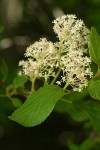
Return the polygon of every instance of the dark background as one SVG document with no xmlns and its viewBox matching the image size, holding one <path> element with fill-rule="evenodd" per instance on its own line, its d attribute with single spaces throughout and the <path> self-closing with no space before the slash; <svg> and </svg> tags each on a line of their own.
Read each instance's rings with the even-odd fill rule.
<svg viewBox="0 0 100 150">
<path fill-rule="evenodd" d="M 49 40 L 55 41 L 56 37 L 54 34 L 52 27 L 52 21 L 57 17 L 64 14 L 76 14 L 78 18 L 82 19 L 85 23 L 88 28 L 91 28 L 91 26 L 94 26 L 100 34 L 100 0 L 0 0 L 0 57 L 0 61 L 3 57 L 8 63 L 12 72 L 17 68 L 19 60 L 23 58 L 23 54 L 27 46 L 33 42 L 38 40 L 42 37 L 46 37 Z M 87 123 L 85 127 L 83 122 L 79 122 L 75 121 L 67 114 L 61 114 L 54 111 L 50 116 L 45 122 L 38 126 L 31 128 L 26 128 L 21 126 L 16 123 L 11 122 L 7 117 L 12 112 L 12 108 L 8 107 L 8 104 L 4 104 L 4 111 L 0 111 L 0 150 L 54 150 L 52 149 L 59 150 L 69 150 L 68 142 L 70 139 L 78 145 L 83 142 L 86 138 L 98 136 L 93 133 L 91 128 L 92 127 L 88 128 L 89 124 Z M 100 150 L 100 145 L 97 144 L 93 150 Z M 2 110 L 2 104 L 0 101 L 0 109 Z M 76 148 L 72 150 L 77 150 Z"/>
</svg>

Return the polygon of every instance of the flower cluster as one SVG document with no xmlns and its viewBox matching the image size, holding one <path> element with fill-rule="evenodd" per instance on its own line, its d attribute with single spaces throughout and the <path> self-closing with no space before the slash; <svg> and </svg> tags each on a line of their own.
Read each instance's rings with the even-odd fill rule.
<svg viewBox="0 0 100 150">
<path fill-rule="evenodd" d="M 59 41 L 55 43 L 53 43 L 49 41 L 45 38 L 40 39 L 40 41 L 36 42 L 28 47 L 26 51 L 25 55 L 28 59 L 25 61 L 23 60 L 19 62 L 19 65 L 22 66 L 22 72 L 20 73 L 23 73 L 28 76 L 32 81 L 32 78 L 39 78 L 43 77 L 44 78 L 46 82 L 50 76 L 54 77 L 52 84 L 56 81 L 56 82 L 59 86 L 63 83 L 61 82 L 65 83 L 65 87 L 66 89 L 67 85 L 71 85 L 75 91 L 80 91 L 85 87 L 88 85 L 88 81 L 87 77 L 91 78 L 92 74 L 90 66 L 91 60 L 87 55 L 88 52 L 87 45 L 89 38 L 89 31 L 82 20 L 78 20 L 76 16 L 74 15 L 65 15 L 61 17 L 60 17 L 53 21 L 54 25 L 53 27 L 54 31 L 59 39 Z M 57 77 L 59 76 L 60 72 L 62 72 L 62 75 L 60 81 L 57 81 Z"/>
<path fill-rule="evenodd" d="M 75 15 L 65 15 L 61 17 L 60 17 L 53 21 L 54 25 L 53 30 L 54 28 L 54 31 L 61 42 L 60 45 L 61 57 L 60 61 L 60 65 L 62 68 L 63 74 L 62 79 L 60 83 L 58 80 L 57 83 L 61 84 L 61 82 L 65 82 L 69 82 L 70 86 L 71 84 L 73 88 L 75 91 L 80 91 L 84 88 L 82 87 L 86 87 L 88 84 L 87 76 L 92 76 L 92 74 L 90 66 L 91 60 L 90 58 L 86 56 L 86 53 L 88 53 L 87 45 L 89 38 L 89 31 L 82 20 L 78 20 Z"/>
<path fill-rule="evenodd" d="M 26 57 L 29 59 L 25 61 L 23 60 L 19 62 L 19 66 L 22 66 L 22 72 L 20 72 L 20 74 L 24 73 L 25 75 L 29 76 L 30 80 L 31 79 L 35 77 L 35 78 L 44 77 L 46 81 L 47 80 L 49 76 L 55 76 L 54 67 L 54 62 L 56 58 L 56 53 L 55 48 L 53 43 L 48 41 L 47 40 L 46 38 L 42 38 L 42 39 L 39 40 L 41 41 L 36 42 L 28 47 L 26 50 L 25 57 Z"/>
</svg>

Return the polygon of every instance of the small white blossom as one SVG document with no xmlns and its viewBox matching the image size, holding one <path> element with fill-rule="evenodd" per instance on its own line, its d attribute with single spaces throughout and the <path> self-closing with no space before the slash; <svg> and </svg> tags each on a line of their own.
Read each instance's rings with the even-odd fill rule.
<svg viewBox="0 0 100 150">
<path fill-rule="evenodd" d="M 57 81 L 55 82 L 59 85 L 61 85 L 61 81 Z"/>
</svg>

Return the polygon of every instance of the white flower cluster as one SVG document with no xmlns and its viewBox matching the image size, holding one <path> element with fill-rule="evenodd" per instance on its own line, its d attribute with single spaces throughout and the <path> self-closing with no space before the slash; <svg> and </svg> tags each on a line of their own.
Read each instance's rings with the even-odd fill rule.
<svg viewBox="0 0 100 150">
<path fill-rule="evenodd" d="M 23 60 L 19 62 L 19 65 L 22 66 L 22 72 L 20 73 L 23 73 L 28 76 L 32 79 L 34 77 L 38 78 L 39 77 L 43 77 L 47 82 L 47 79 L 51 76 L 55 78 L 57 78 L 57 74 L 58 75 L 56 71 L 58 70 L 58 72 L 62 71 L 62 74 L 60 82 L 56 80 L 56 82 L 59 86 L 63 81 L 63 83 L 71 85 L 75 91 L 80 91 L 89 84 L 88 83 L 87 77 L 91 78 L 92 74 L 90 66 L 91 60 L 88 56 L 86 56 L 88 52 L 87 45 L 89 37 L 89 31 L 82 20 L 78 20 L 76 16 L 74 15 L 65 15 L 61 17 L 60 17 L 53 21 L 54 25 L 53 27 L 54 31 L 59 39 L 59 42 L 53 43 L 49 41 L 48 41 L 44 38 L 40 39 L 40 41 L 36 42 L 28 47 L 26 51 L 25 55 L 28 59 L 25 61 Z"/>
<path fill-rule="evenodd" d="M 29 76 L 29 77 L 32 81 L 32 78 L 36 77 L 36 78 L 40 77 L 44 77 L 45 79 L 46 80 L 47 80 L 49 76 L 55 76 L 54 68 L 55 62 L 54 64 L 56 57 L 56 53 L 55 48 L 53 43 L 46 40 L 46 38 L 42 38 L 42 39 L 39 40 L 41 41 L 36 42 L 28 47 L 26 50 L 25 57 L 26 57 L 29 59 L 25 61 L 23 60 L 19 62 L 19 66 L 22 66 L 22 72 L 20 72 L 20 74 L 24 73 L 25 75 Z"/>
<path fill-rule="evenodd" d="M 63 74 L 61 82 L 66 82 L 66 81 L 70 83 L 75 91 L 80 91 L 85 87 L 88 85 L 87 75 L 91 77 L 93 73 L 92 74 L 90 66 L 91 60 L 90 58 L 86 56 L 87 51 L 88 53 L 87 45 L 89 38 L 89 31 L 82 20 L 78 20 L 75 15 L 65 15 L 61 17 L 60 17 L 53 21 L 54 25 L 53 29 L 60 41 L 62 41 L 62 43 L 60 45 L 61 55 L 60 66 L 62 66 Z M 60 83 L 58 80 L 57 82 L 60 84 Z"/>
</svg>

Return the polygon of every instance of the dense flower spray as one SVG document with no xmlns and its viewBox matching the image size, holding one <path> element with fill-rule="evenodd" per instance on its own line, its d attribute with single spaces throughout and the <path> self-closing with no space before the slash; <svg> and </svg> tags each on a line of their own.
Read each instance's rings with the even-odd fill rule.
<svg viewBox="0 0 100 150">
<path fill-rule="evenodd" d="M 29 59 L 26 61 L 23 60 L 19 62 L 19 66 L 22 66 L 23 70 L 22 68 L 22 73 L 23 73 L 28 76 L 31 80 L 35 77 L 35 78 L 44 77 L 47 82 L 48 77 L 51 76 L 55 76 L 54 68 L 53 70 L 55 64 L 54 63 L 54 62 L 56 58 L 56 53 L 55 48 L 53 43 L 48 41 L 47 40 L 46 38 L 42 38 L 42 39 L 39 40 L 41 41 L 36 42 L 28 47 L 26 50 L 25 57 L 26 57 Z"/>
<path fill-rule="evenodd" d="M 51 84 L 55 83 L 59 85 L 63 83 L 65 84 L 64 89 L 66 89 L 68 85 L 71 85 L 74 91 L 80 91 L 85 87 L 88 85 L 88 81 L 87 77 L 91 78 L 93 73 L 92 74 L 90 66 L 91 62 L 91 59 L 87 55 L 88 52 L 87 45 L 89 38 L 89 31 L 82 20 L 78 20 L 76 16 L 74 15 L 65 15 L 60 17 L 53 21 L 54 26 L 53 27 L 54 31 L 57 35 L 59 41 L 53 43 L 49 41 L 45 38 L 40 39 L 40 41 L 36 42 L 28 47 L 26 51 L 25 55 L 27 58 L 26 62 L 23 60 L 19 62 L 19 66 L 22 66 L 22 70 L 19 74 L 24 74 L 28 76 L 31 80 L 34 78 L 41 78 L 41 77 L 45 79 L 45 82 L 48 82 L 49 77 L 53 77 L 53 79 L 51 82 Z M 60 73 L 62 74 L 60 80 L 58 80 L 58 75 L 59 77 Z"/>
</svg>

